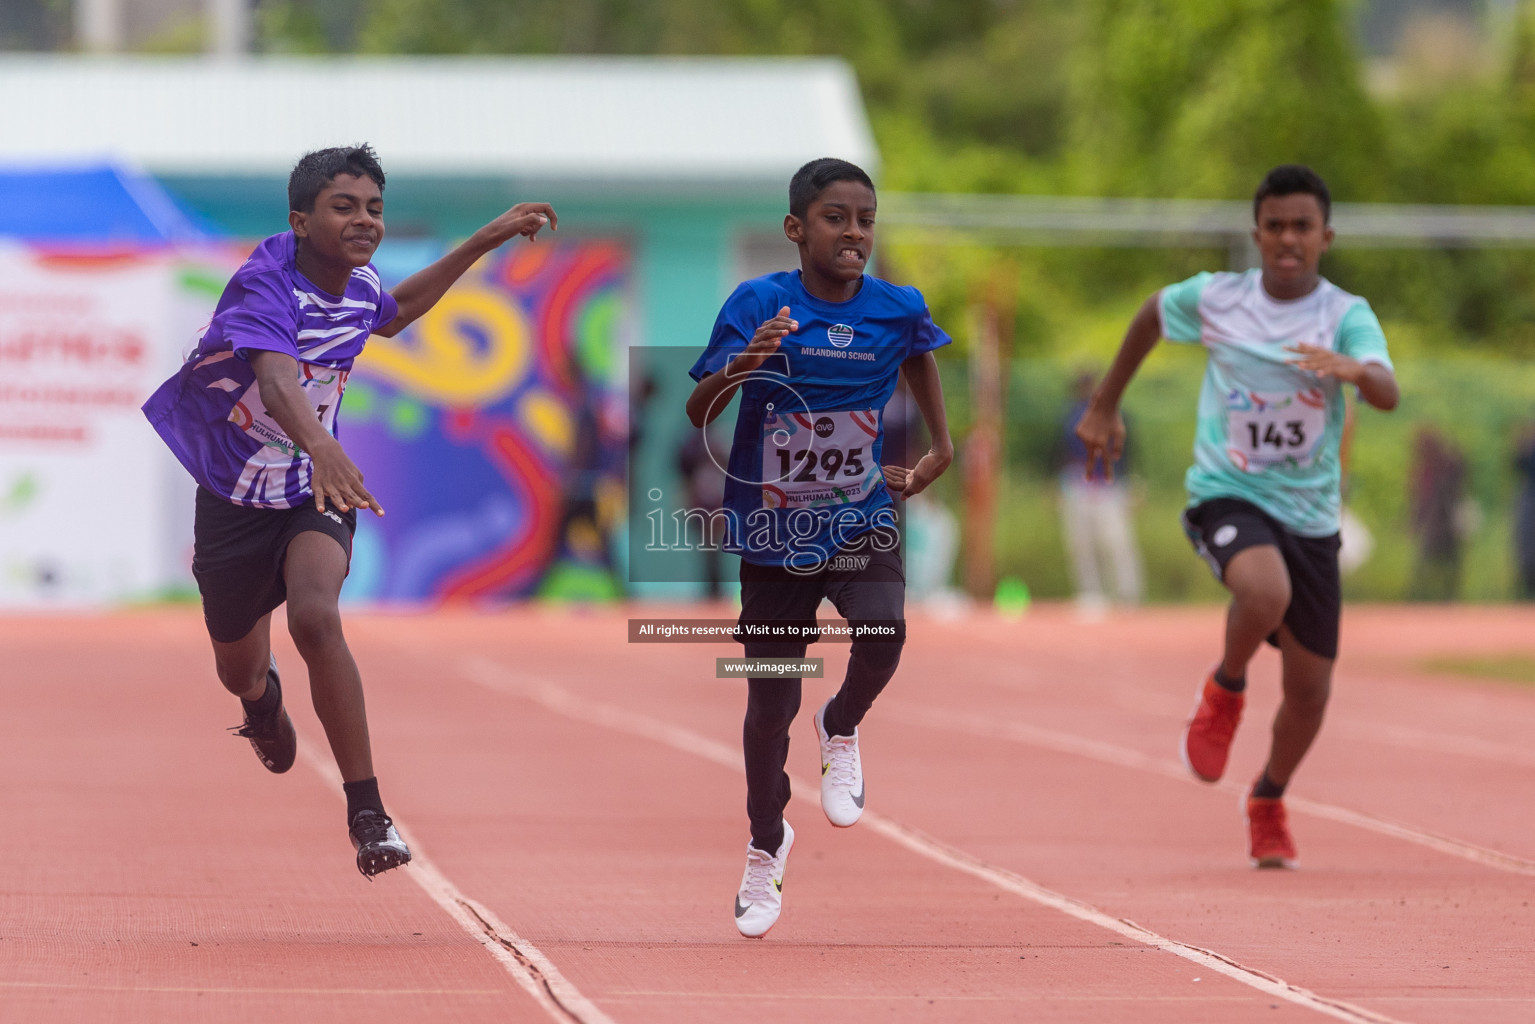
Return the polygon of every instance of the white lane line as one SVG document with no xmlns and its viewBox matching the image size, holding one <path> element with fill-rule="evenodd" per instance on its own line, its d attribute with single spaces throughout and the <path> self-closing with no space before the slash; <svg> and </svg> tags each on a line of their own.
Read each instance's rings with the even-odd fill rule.
<svg viewBox="0 0 1535 1024">
<path fill-rule="evenodd" d="M 1353 1024 L 1404 1024 L 1399 1020 L 1338 1000 L 1330 999 L 1257 970 L 1215 952 L 1170 939 L 1130 922 L 1110 915 L 1086 903 L 1048 890 L 1020 875 L 988 863 L 878 813 L 865 810 L 860 823 L 919 856 L 970 875 L 1030 901 L 1187 960 L 1269 995 Z M 492 691 L 518 697 L 575 720 L 652 740 L 707 760 L 738 773 L 745 773 L 741 750 L 679 726 L 613 704 L 585 698 L 548 681 L 519 673 L 482 656 L 467 656 L 460 661 L 465 676 Z M 796 799 L 819 808 L 819 787 L 790 776 Z"/>
<path fill-rule="evenodd" d="M 1329 735 L 1343 734 L 1364 741 L 1414 751 L 1430 751 L 1535 769 L 1535 751 L 1477 736 L 1431 732 L 1404 726 L 1342 718 L 1342 711 L 1330 707 L 1326 727 Z M 1101 698 L 1118 706 L 1163 720 L 1177 720 L 1180 732 L 1188 714 L 1186 704 L 1172 705 L 1166 700 L 1120 680 L 1128 677 L 1121 667 L 1111 667 L 1106 673 L 1102 665 L 1091 667 L 1089 662 L 1074 658 L 1066 662 L 1069 666 L 1110 683 Z M 1025 676 L 1016 662 L 988 657 L 987 664 L 1000 671 L 998 677 L 983 680 L 989 685 L 1023 696 L 1047 690 L 1058 685 L 1059 672 L 1028 671 Z"/>
<path fill-rule="evenodd" d="M 895 701 L 881 702 L 881 716 L 915 726 L 942 729 L 1004 740 L 1155 774 L 1194 786 L 1216 788 L 1239 795 L 1245 792 L 1246 786 L 1228 781 L 1211 786 L 1191 778 L 1186 768 L 1176 761 L 1149 756 L 1136 750 L 1051 729 Z M 1286 796 L 1285 803 L 1288 808 L 1412 843 L 1487 867 L 1519 875 L 1535 876 L 1535 861 L 1348 809 L 1295 796 Z"/>
<path fill-rule="evenodd" d="M 516 933 L 492 911 L 466 896 L 428 859 L 418 838 L 391 814 L 396 828 L 412 852 L 411 864 L 398 869 L 411 879 L 474 940 L 483 946 L 521 988 L 536 1000 L 552 1020 L 565 1024 L 615 1024 L 560 973 L 553 963 L 533 944 Z M 300 739 L 299 757 L 334 787 L 334 792 L 341 792 L 342 779 L 329 757 L 316 750 L 308 740 Z"/>
<path fill-rule="evenodd" d="M 1489 761 L 1502 765 L 1513 765 L 1526 768 L 1535 768 L 1535 751 L 1481 738 L 1450 733 L 1440 734 L 1402 726 L 1344 720 L 1328 721 L 1328 733 L 1340 733 L 1358 739 L 1415 751 L 1430 751 Z"/>
<path fill-rule="evenodd" d="M 505 994 L 499 989 L 384 988 L 376 989 L 339 988 L 193 986 L 105 985 L 0 980 L 0 989 L 39 989 L 73 991 L 150 993 L 206 993 L 211 994 L 296 995 L 332 995 L 392 997 L 411 995 L 499 996 Z"/>
</svg>

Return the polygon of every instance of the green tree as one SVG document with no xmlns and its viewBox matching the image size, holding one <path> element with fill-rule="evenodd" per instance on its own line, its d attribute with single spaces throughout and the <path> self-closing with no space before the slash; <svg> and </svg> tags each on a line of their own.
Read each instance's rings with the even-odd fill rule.
<svg viewBox="0 0 1535 1024">
<path fill-rule="evenodd" d="M 1093 0 L 1084 14 L 1083 41 L 1075 53 L 1069 109 L 1069 158 L 1073 183 L 1084 193 L 1237 197 L 1249 194 L 1261 172 L 1276 164 L 1301 161 L 1317 168 L 1342 196 L 1369 194 L 1385 181 L 1378 159 L 1383 141 L 1381 118 L 1361 86 L 1358 63 L 1336 0 L 1231 0 L 1217 5 L 1200 0 Z"/>
</svg>

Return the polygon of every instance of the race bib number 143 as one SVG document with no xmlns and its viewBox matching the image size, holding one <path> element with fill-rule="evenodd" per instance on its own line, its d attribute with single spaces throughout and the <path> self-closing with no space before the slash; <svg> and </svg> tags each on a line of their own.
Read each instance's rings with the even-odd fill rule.
<svg viewBox="0 0 1535 1024">
<path fill-rule="evenodd" d="M 1258 472 L 1275 465 L 1309 466 L 1317 456 L 1326 426 L 1326 399 L 1322 390 L 1313 388 L 1295 392 L 1276 393 L 1236 392 L 1228 396 L 1228 453 L 1234 465 L 1246 472 Z"/>
</svg>

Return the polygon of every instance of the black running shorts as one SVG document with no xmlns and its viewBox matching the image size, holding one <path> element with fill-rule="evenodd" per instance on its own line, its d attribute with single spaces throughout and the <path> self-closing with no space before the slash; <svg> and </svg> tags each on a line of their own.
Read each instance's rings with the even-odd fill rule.
<svg viewBox="0 0 1535 1024">
<path fill-rule="evenodd" d="M 869 629 L 872 641 L 904 643 L 904 570 L 899 548 L 899 536 L 894 529 L 877 529 L 861 534 L 814 572 L 804 573 L 777 566 L 760 566 L 741 559 L 740 570 L 742 605 L 737 636 L 747 657 L 804 657 L 806 642 L 765 642 L 749 634 L 745 628 L 753 625 L 778 626 L 789 623 L 804 627 L 815 626 L 821 600 L 828 597 L 851 627 Z"/>
<path fill-rule="evenodd" d="M 1324 658 L 1336 659 L 1341 615 L 1341 587 L 1338 560 L 1340 536 L 1306 537 L 1294 533 L 1250 502 L 1232 498 L 1217 498 L 1184 510 L 1183 526 L 1198 554 L 1209 564 L 1217 579 L 1223 581 L 1225 568 L 1237 553 L 1253 546 L 1270 545 L 1279 549 L 1290 576 L 1291 601 L 1283 620 L 1302 647 Z M 1267 638 L 1277 647 L 1277 635 Z"/>
<path fill-rule="evenodd" d="M 266 509 L 237 505 L 199 486 L 196 497 L 192 570 L 198 584 L 209 634 L 215 642 L 232 643 L 245 637 L 261 618 L 286 600 L 284 565 L 288 543 L 301 532 L 316 531 L 334 537 L 350 559 L 357 511 L 340 512 L 328 504 L 324 514 L 316 510 L 311 499 L 292 509 Z"/>
</svg>

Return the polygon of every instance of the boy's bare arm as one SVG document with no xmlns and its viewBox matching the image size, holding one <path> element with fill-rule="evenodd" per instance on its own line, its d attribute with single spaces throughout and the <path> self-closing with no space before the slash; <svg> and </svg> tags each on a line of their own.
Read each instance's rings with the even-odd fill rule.
<svg viewBox="0 0 1535 1024">
<path fill-rule="evenodd" d="M 929 449 L 911 469 L 893 465 L 882 467 L 887 487 L 894 492 L 910 497 L 923 491 L 952 464 L 954 449 L 947 425 L 946 413 L 937 363 L 932 351 L 909 357 L 902 365 L 909 389 L 923 417 L 932 440 Z"/>
<path fill-rule="evenodd" d="M 1345 383 L 1354 384 L 1365 401 L 1377 409 L 1390 412 L 1399 402 L 1399 388 L 1392 371 L 1380 363 L 1363 363 L 1339 352 L 1308 344 L 1287 346 L 1287 350 L 1299 355 L 1290 361 L 1299 368 L 1313 373 L 1322 378 L 1331 376 Z"/>
<path fill-rule="evenodd" d="M 390 292 L 399 306 L 396 318 L 374 333 L 387 337 L 394 336 L 433 307 L 451 286 L 480 258 L 515 236 L 525 236 L 532 240 L 546 223 L 557 231 L 557 215 L 548 203 L 520 203 L 478 230 L 465 242 L 429 266 L 407 278 Z"/>
<path fill-rule="evenodd" d="M 384 515 L 384 509 L 363 485 L 363 475 L 346 454 L 337 440 L 324 428 L 298 382 L 298 362 L 291 356 L 281 352 L 258 351 L 251 353 L 250 362 L 256 374 L 261 398 L 267 412 L 297 446 L 309 455 L 312 463 L 312 487 L 316 509 L 323 512 L 326 498 L 343 512 L 351 508 L 370 508 L 378 516 Z"/>
<path fill-rule="evenodd" d="M 1119 406 L 1125 389 L 1144 359 L 1160 340 L 1161 328 L 1158 291 L 1147 298 L 1133 318 L 1111 367 L 1094 393 L 1074 432 L 1087 448 L 1086 473 L 1088 479 L 1095 479 L 1095 468 L 1101 460 L 1104 480 L 1113 480 L 1113 464 L 1123 453 L 1125 429 Z"/>
<path fill-rule="evenodd" d="M 729 403 L 735 391 L 749 379 L 751 372 L 759 368 L 772 353 L 777 351 L 784 336 L 798 329 L 798 324 L 790 315 L 790 308 L 785 306 L 773 317 L 759 326 L 746 348 L 728 362 L 721 372 L 706 376 L 696 384 L 686 403 L 687 414 L 693 426 L 701 428 L 712 422 Z"/>
</svg>

